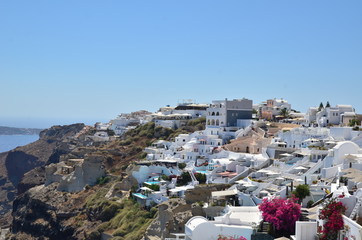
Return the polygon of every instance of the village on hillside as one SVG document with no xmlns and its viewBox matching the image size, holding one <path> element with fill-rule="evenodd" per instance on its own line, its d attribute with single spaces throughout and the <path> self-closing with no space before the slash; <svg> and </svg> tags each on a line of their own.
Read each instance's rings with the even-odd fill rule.
<svg viewBox="0 0 362 240">
<path fill-rule="evenodd" d="M 121 136 L 137 126 L 151 122 L 160 127 L 177 129 L 187 125 L 191 121 L 205 123 L 206 128 L 190 133 L 181 133 L 169 141 L 161 139 L 151 143 L 144 151 L 145 158 L 136 163 L 137 167 L 131 172 L 138 185 L 131 195 L 142 207 L 151 207 L 173 198 L 184 198 L 187 191 L 202 185 L 224 184 L 225 190 L 213 191 L 206 201 L 199 201 L 207 216 L 193 216 L 184 227 L 184 232 L 174 232 L 174 239 L 196 240 L 201 239 L 256 239 L 252 237 L 272 229 L 276 234 L 287 235 L 296 240 L 315 239 L 347 239 L 362 240 L 362 131 L 361 127 L 362 115 L 357 114 L 352 105 L 341 105 L 331 106 L 329 102 L 309 108 L 305 114 L 293 109 L 286 99 L 271 99 L 255 105 L 251 99 L 215 100 L 210 104 L 196 104 L 189 100 L 174 107 L 168 106 L 162 107 L 155 113 L 140 111 L 121 115 L 107 123 L 95 123 L 96 131 L 92 137 L 93 141 L 105 142 Z M 83 160 L 71 160 L 61 166 L 47 166 L 48 182 L 60 181 L 62 190 L 71 191 L 79 191 L 87 184 L 93 183 L 105 172 L 99 169 L 102 162 L 93 160 L 86 169 Z M 72 170 L 89 169 L 84 171 L 80 182 Z M 69 174 L 68 178 L 57 177 Z"/>
</svg>

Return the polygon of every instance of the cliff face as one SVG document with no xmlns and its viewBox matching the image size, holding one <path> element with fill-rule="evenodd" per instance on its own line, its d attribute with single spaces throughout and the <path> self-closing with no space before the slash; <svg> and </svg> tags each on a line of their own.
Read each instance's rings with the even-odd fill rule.
<svg viewBox="0 0 362 240">
<path fill-rule="evenodd" d="M 56 191 L 56 185 L 44 187 L 44 185 L 40 185 L 29 190 L 20 198 L 16 199 L 13 204 L 13 210 L 14 212 L 12 230 L 15 233 L 20 233 L 19 235 L 25 236 L 30 232 L 32 237 L 27 236 L 28 239 L 36 238 L 41 236 L 56 240 L 57 239 L 71 239 L 74 229 L 70 226 L 59 220 L 63 217 L 67 217 L 78 213 L 72 209 L 72 212 L 69 212 L 73 203 L 72 199 L 70 199 L 68 194 Z M 43 236 L 46 232 L 49 236 Z M 25 218 L 28 221 L 24 221 Z"/>
<path fill-rule="evenodd" d="M 8 225 L 12 208 L 12 201 L 16 198 L 17 193 L 18 186 L 21 194 L 31 187 L 44 183 L 44 168 L 41 168 L 49 162 L 58 162 L 60 155 L 71 151 L 72 149 L 71 138 L 78 133 L 84 128 L 84 124 L 74 124 L 67 126 L 55 126 L 40 133 L 40 140 L 22 147 L 19 147 L 11 151 L 0 154 L 0 226 Z"/>
<path fill-rule="evenodd" d="M 51 129 L 41 134 L 41 140 L 52 146 L 52 151 L 48 153 L 47 157 L 43 157 L 42 164 L 26 173 L 18 184 L 20 194 L 15 198 L 13 206 L 13 219 L 9 239 L 25 239 L 29 240 L 52 239 L 79 239 L 98 240 L 113 235 L 113 239 L 140 240 L 155 217 L 155 209 L 142 209 L 135 203 L 128 199 L 130 189 L 138 183 L 130 176 L 133 166 L 128 164 L 143 157 L 142 150 L 161 135 L 166 138 L 170 134 L 169 130 L 156 127 L 151 123 L 139 127 L 125 135 L 123 139 L 119 139 L 99 145 L 94 144 L 89 141 L 82 130 L 76 134 L 73 138 L 65 137 L 57 131 L 61 129 Z M 197 198 L 191 194 L 186 202 L 176 203 L 172 202 L 172 206 L 162 205 L 158 220 L 153 223 L 148 232 L 150 236 L 165 236 L 172 232 L 182 231 L 182 225 L 196 210 L 200 211 L 200 207 L 192 207 L 193 197 Z M 76 192 L 62 192 L 57 190 L 72 190 L 68 188 L 82 176 L 88 179 L 96 174 L 77 174 L 77 161 L 81 159 L 88 160 L 93 156 L 102 156 L 102 164 L 108 173 L 107 177 L 101 178 L 97 185 L 87 184 L 80 192 L 77 187 Z M 44 171 L 48 172 L 46 185 L 38 185 L 44 182 Z M 61 181 L 56 180 L 60 169 L 61 171 Z M 39 156 L 25 152 L 29 155 L 37 157 Z M 72 136 L 71 130 L 67 136 Z M 86 166 L 89 170 L 93 167 Z M 12 183 L 10 180 L 6 179 L 7 182 Z"/>
</svg>

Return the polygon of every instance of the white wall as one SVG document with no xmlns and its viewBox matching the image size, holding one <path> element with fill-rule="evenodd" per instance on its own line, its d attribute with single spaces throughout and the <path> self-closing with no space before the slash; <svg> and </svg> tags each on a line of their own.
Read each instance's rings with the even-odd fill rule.
<svg viewBox="0 0 362 240">
<path fill-rule="evenodd" d="M 216 240 L 220 234 L 221 235 L 228 237 L 232 236 L 233 237 L 238 237 L 242 236 L 246 238 L 247 240 L 251 240 L 251 235 L 253 231 L 251 227 L 243 226 L 223 225 L 219 224 L 215 225 L 210 222 L 200 223 L 193 231 L 192 234 L 192 240 Z"/>
<path fill-rule="evenodd" d="M 296 224 L 296 233 L 295 235 L 297 240 L 311 240 L 315 239 L 317 232 L 317 222 L 307 222 L 297 221 Z"/>
<path fill-rule="evenodd" d="M 362 240 L 362 226 L 356 223 L 356 222 L 345 216 L 343 216 L 344 224 L 345 226 L 346 224 L 349 228 L 349 231 L 346 232 L 345 237 L 349 238 L 347 239 Z"/>
</svg>

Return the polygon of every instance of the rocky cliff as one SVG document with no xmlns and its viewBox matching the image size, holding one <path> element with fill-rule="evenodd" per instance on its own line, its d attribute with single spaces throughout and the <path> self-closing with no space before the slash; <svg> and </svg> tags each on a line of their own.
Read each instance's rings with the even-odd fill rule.
<svg viewBox="0 0 362 240">
<path fill-rule="evenodd" d="M 184 226 L 191 217 L 196 216 L 213 216 L 213 214 L 219 213 L 224 207 L 211 207 L 206 210 L 202 207 L 203 202 L 208 202 L 211 196 L 211 191 L 219 191 L 230 187 L 226 184 L 215 184 L 213 185 L 199 185 L 194 189 L 186 191 L 185 199 L 170 199 L 169 201 L 162 203 L 158 206 L 158 214 L 157 216 L 150 225 L 145 233 L 144 240 L 160 240 L 166 238 L 172 238 L 171 233 L 184 233 Z"/>
<path fill-rule="evenodd" d="M 67 126 L 55 126 L 40 133 L 40 139 L 35 142 L 1 154 L 0 155 L 0 226 L 8 225 L 12 208 L 12 201 L 16 198 L 18 186 L 21 194 L 31 187 L 44 183 L 44 170 L 43 166 L 50 162 L 57 162 L 62 154 L 72 151 L 72 138 L 84 128 L 84 124 L 74 124 Z"/>
<path fill-rule="evenodd" d="M 41 135 L 41 139 L 48 144 L 54 144 L 52 152 L 47 155 L 39 166 L 24 174 L 18 185 L 20 195 L 16 196 L 13 206 L 13 220 L 9 239 L 27 239 L 31 240 L 50 239 L 78 239 L 99 240 L 103 239 L 122 240 L 138 240 L 144 237 L 160 237 L 170 233 L 182 231 L 182 224 L 197 211 L 198 213 L 202 212 L 201 207 L 193 203 L 197 197 L 198 193 L 190 194 L 186 201 L 179 200 L 179 203 L 166 203 L 160 206 L 160 212 L 157 216 L 167 216 L 163 218 L 156 217 L 157 208 L 146 209 L 139 206 L 135 201 L 128 199 L 130 191 L 137 182 L 131 176 L 131 172 L 134 166 L 132 162 L 138 160 L 143 157 L 142 151 L 151 142 L 161 137 L 168 138 L 175 132 L 168 129 L 156 127 L 152 122 L 138 127 L 125 135 L 123 139 L 114 140 L 100 145 L 90 142 L 82 130 L 74 136 L 70 133 L 60 141 L 55 139 L 61 135 L 57 130 L 51 129 Z M 102 156 L 102 162 L 106 169 L 107 176 L 100 178 L 96 185 L 85 185 L 82 189 L 78 188 L 72 193 L 62 191 L 69 191 L 69 187 L 85 174 L 73 174 L 67 172 L 75 161 L 81 159 L 87 160 L 87 156 L 91 155 Z M 52 173 L 52 166 L 56 166 L 56 173 L 60 173 L 61 181 L 56 178 L 44 185 L 38 185 L 44 182 L 44 170 Z M 211 190 L 201 191 L 206 196 Z M 145 235 L 146 230 L 154 220 L 154 222 Z M 67 185 L 60 188 L 58 183 Z M 14 182 L 19 179 L 15 177 Z M 163 230 L 166 234 L 162 235 Z M 35 155 L 25 152 L 30 155 Z"/>
</svg>

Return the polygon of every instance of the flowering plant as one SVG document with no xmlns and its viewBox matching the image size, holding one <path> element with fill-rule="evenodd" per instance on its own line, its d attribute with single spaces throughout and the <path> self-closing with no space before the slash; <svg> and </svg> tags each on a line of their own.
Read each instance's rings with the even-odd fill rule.
<svg viewBox="0 0 362 240">
<path fill-rule="evenodd" d="M 336 199 L 331 199 L 320 212 L 319 217 L 321 220 L 325 220 L 325 222 L 321 231 L 322 234 L 320 239 L 322 240 L 326 240 L 337 239 L 338 233 L 338 231 L 344 229 L 343 217 L 342 216 L 346 209 L 346 207 L 340 202 L 336 201 Z"/>
<path fill-rule="evenodd" d="M 277 230 L 283 230 L 289 232 L 293 232 L 295 227 L 295 222 L 300 218 L 301 212 L 301 206 L 297 203 L 298 199 L 294 197 L 288 199 L 276 198 L 268 199 L 264 198 L 262 202 L 259 206 L 259 208 L 262 212 L 262 215 L 264 220 L 273 224 Z"/>
</svg>

